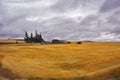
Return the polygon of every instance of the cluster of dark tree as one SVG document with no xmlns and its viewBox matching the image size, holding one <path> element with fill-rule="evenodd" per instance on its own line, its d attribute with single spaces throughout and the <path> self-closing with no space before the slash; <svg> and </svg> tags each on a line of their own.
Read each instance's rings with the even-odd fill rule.
<svg viewBox="0 0 120 80">
<path fill-rule="evenodd" d="M 51 43 L 54 44 L 70 44 L 71 42 L 64 40 L 53 39 Z"/>
<path fill-rule="evenodd" d="M 27 32 L 28 31 L 25 31 L 25 35 L 24 40 L 26 43 L 39 43 L 52 44 L 70 44 L 71 42 L 64 40 L 54 39 L 51 41 L 45 41 L 42 37 L 41 33 L 39 34 L 38 35 L 37 30 L 35 30 L 35 35 L 34 37 L 32 32 L 30 36 L 29 36 Z M 83 42 L 79 41 L 78 40 L 77 44 L 81 44 Z M 16 43 L 17 43 L 17 42 L 16 41 Z"/>
<path fill-rule="evenodd" d="M 82 44 L 82 42 L 80 41 L 78 41 L 77 44 Z"/>
<path fill-rule="evenodd" d="M 44 39 L 42 37 L 41 33 L 39 34 L 37 33 L 37 29 L 35 32 L 35 36 L 34 37 L 32 32 L 30 37 L 27 32 L 28 31 L 25 31 L 25 35 L 24 39 L 26 43 L 45 43 Z"/>
</svg>

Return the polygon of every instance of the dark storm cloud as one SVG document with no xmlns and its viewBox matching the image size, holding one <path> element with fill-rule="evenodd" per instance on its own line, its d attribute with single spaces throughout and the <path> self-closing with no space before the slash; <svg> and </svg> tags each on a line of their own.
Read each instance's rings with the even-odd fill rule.
<svg viewBox="0 0 120 80">
<path fill-rule="evenodd" d="M 119 39 L 120 37 L 120 30 L 119 32 L 120 26 L 120 18 L 119 20 L 120 14 L 120 7 L 119 9 L 120 1 L 118 0 L 0 0 L 0 37 L 3 38 L 23 38 L 24 34 L 25 29 L 26 30 L 29 32 L 34 32 L 35 28 L 36 29 L 41 32 L 42 32 L 44 38 L 49 39 L 58 38 L 62 39 L 87 40 L 101 40 L 112 39 L 110 40 Z"/>
<path fill-rule="evenodd" d="M 100 10 L 100 12 L 105 12 L 118 8 L 120 8 L 120 0 L 106 0 L 103 4 Z"/>
</svg>

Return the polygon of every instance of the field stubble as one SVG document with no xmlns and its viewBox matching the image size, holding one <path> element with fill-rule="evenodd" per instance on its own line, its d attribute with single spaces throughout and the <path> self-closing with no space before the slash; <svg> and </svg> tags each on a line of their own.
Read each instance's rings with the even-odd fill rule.
<svg viewBox="0 0 120 80">
<path fill-rule="evenodd" d="M 61 78 L 80 77 L 84 77 L 95 78 L 100 77 L 109 76 L 113 74 L 120 74 L 120 43 L 114 42 L 84 42 L 81 44 L 51 44 L 46 45 L 34 44 L 28 44 L 24 43 L 18 44 L 9 44 L 1 45 L 0 48 L 0 61 L 3 67 L 4 68 L 9 70 L 13 73 L 18 74 L 24 77 L 31 77 L 50 78 Z"/>
</svg>

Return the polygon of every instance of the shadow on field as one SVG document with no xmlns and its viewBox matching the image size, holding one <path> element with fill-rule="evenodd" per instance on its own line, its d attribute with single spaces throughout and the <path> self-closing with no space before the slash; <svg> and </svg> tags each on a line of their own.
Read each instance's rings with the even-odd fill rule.
<svg viewBox="0 0 120 80">
<path fill-rule="evenodd" d="M 11 71 L 2 67 L 2 64 L 0 64 L 0 80 L 120 80 L 120 74 L 114 74 L 106 77 L 99 77 L 99 78 L 87 78 L 87 77 L 73 77 L 73 78 L 39 78 L 39 77 L 23 77 L 19 75 L 11 72 Z M 3 79 L 1 79 L 1 77 L 3 77 Z M 4 79 L 5 78 L 5 79 Z"/>
<path fill-rule="evenodd" d="M 43 78 L 28 78 L 28 80 L 89 80 L 89 79 L 82 77 L 76 77 L 74 78 L 45 78 L 47 79 Z"/>
<path fill-rule="evenodd" d="M 21 79 L 21 76 L 18 75 L 11 72 L 10 70 L 3 68 L 1 62 L 0 65 L 0 76 L 6 78 L 10 80 Z M 1 79 L 0 78 L 0 80 L 1 80 Z"/>
</svg>

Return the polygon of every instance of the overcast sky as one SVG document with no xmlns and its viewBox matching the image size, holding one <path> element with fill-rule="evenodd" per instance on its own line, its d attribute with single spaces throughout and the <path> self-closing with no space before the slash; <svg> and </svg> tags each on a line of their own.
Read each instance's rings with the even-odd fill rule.
<svg viewBox="0 0 120 80">
<path fill-rule="evenodd" d="M 120 0 L 0 0 L 0 38 L 23 38 L 25 30 L 26 30 L 30 33 L 36 31 L 34 30 L 38 30 L 38 32 L 41 32 L 43 36 L 46 40 L 50 40 L 54 38 L 70 40 L 110 40 L 115 41 L 120 40 Z"/>
</svg>

